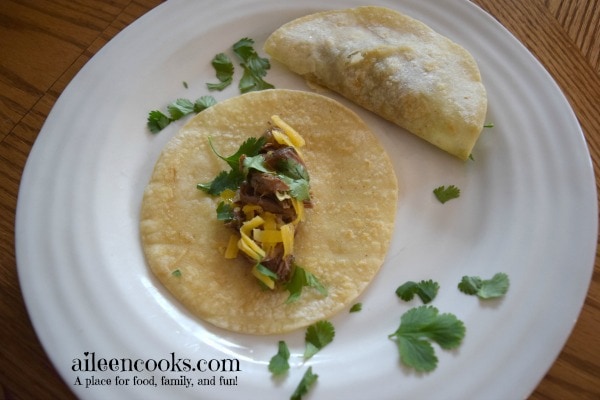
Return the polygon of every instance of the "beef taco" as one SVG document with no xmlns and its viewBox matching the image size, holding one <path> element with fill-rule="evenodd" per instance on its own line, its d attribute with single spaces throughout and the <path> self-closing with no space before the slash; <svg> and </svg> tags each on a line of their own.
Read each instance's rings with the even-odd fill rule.
<svg viewBox="0 0 600 400">
<path fill-rule="evenodd" d="M 307 79 L 339 93 L 360 105 L 393 122 L 442 149 L 464 160 L 468 158 L 483 128 L 487 107 L 487 97 L 476 62 L 467 50 L 419 21 L 396 11 L 382 7 L 365 6 L 356 8 L 321 12 L 305 16 L 287 23 L 272 33 L 265 43 L 264 49 L 271 57 Z"/>
<path fill-rule="evenodd" d="M 378 140 L 358 116 L 338 102 L 317 94 L 298 91 L 275 89 L 245 94 L 219 103 L 195 116 L 170 140 L 161 153 L 143 197 L 140 227 L 143 248 L 150 268 L 158 279 L 192 314 L 221 328 L 248 334 L 271 334 L 287 332 L 329 317 L 351 304 L 370 283 L 384 261 L 392 235 L 397 204 L 397 182 L 390 160 Z M 282 259 L 269 265 L 262 241 L 281 242 L 281 232 L 267 232 L 275 222 L 290 225 L 293 233 L 293 257 L 286 269 Z M 229 188 L 214 192 L 209 189 L 215 177 L 239 167 L 246 173 L 237 190 Z M 301 280 L 319 280 L 291 297 L 289 286 L 296 270 L 305 272 Z M 292 165 L 305 172 L 283 175 L 270 167 L 281 164 Z M 311 184 L 292 194 L 297 182 L 287 179 L 292 175 L 308 179 Z M 239 155 L 243 144 L 260 142 L 252 154 Z M 247 235 L 261 234 L 252 244 L 238 235 L 244 228 Z M 285 211 L 269 203 L 276 195 L 287 205 Z M 290 146 L 278 144 L 272 138 L 283 133 Z M 279 156 L 286 163 L 278 163 Z"/>
</svg>

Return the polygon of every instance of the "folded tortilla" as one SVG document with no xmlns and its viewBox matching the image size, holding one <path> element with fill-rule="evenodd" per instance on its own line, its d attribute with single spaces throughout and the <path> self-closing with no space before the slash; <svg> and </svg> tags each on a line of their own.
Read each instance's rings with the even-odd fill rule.
<svg viewBox="0 0 600 400">
<path fill-rule="evenodd" d="M 388 156 L 374 135 L 357 115 L 336 101 L 314 93 L 277 89 L 250 93 L 221 102 L 195 116 L 168 143 L 159 157 L 143 197 L 140 227 L 143 248 L 149 266 L 160 282 L 194 315 L 219 327 L 233 331 L 254 334 L 272 334 L 290 331 L 329 317 L 350 305 L 370 283 L 384 261 L 392 235 L 397 204 L 397 180 Z M 250 272 L 252 266 L 245 258 L 225 259 L 224 254 L 232 230 L 216 219 L 216 208 L 219 200 L 197 189 L 196 184 L 210 182 L 227 165 L 215 155 L 209 144 L 209 137 L 220 154 L 233 154 L 248 137 L 260 137 L 274 114 L 278 115 L 304 137 L 306 145 L 302 147 L 302 155 L 310 175 L 312 209 L 306 209 L 306 221 L 299 226 L 294 245 L 297 264 L 315 275 L 329 291 L 325 297 L 312 288 L 305 288 L 299 300 L 286 305 L 288 291 L 264 289 Z"/>
<path fill-rule="evenodd" d="M 476 62 L 467 50 L 431 29 L 423 23 L 400 13 L 383 7 L 366 6 L 352 9 L 321 12 L 296 19 L 277 29 L 266 41 L 264 49 L 271 57 L 307 79 L 339 93 L 354 102 L 395 123 L 444 150 L 464 160 L 468 158 L 483 128 L 487 107 L 487 97 Z"/>
</svg>

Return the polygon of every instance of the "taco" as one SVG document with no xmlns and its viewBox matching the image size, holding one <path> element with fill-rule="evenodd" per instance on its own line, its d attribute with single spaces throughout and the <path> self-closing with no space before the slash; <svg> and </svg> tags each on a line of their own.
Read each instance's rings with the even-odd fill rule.
<svg viewBox="0 0 600 400">
<path fill-rule="evenodd" d="M 337 92 L 354 102 L 393 122 L 442 149 L 464 160 L 468 158 L 483 128 L 487 109 L 487 97 L 476 62 L 468 51 L 419 21 L 393 10 L 382 7 L 366 6 L 356 8 L 321 12 L 296 19 L 283 25 L 269 36 L 264 47 L 266 53 L 306 79 Z"/>
<path fill-rule="evenodd" d="M 397 202 L 397 181 L 388 156 L 374 135 L 356 114 L 332 99 L 308 92 L 276 89 L 246 94 L 221 102 L 195 116 L 165 146 L 156 164 L 142 201 L 140 229 L 143 249 L 150 268 L 158 279 L 192 314 L 221 328 L 237 332 L 253 334 L 271 334 L 287 332 L 329 317 L 351 304 L 370 283 L 384 261 L 393 231 Z M 246 252 L 230 258 L 232 225 L 239 227 L 253 218 L 254 214 L 236 222 L 234 217 L 219 220 L 217 209 L 229 204 L 229 212 L 234 209 L 240 196 L 209 193 L 210 182 L 229 167 L 222 156 L 236 154 L 243 144 L 273 132 L 274 124 L 276 130 L 292 129 L 305 143 L 298 151 L 310 178 L 310 187 L 301 200 L 304 204 L 302 222 L 294 226 L 293 263 L 321 284 L 307 287 L 292 302 L 286 285 L 293 277 L 283 276 L 280 284 L 270 285 L 254 269 L 258 263 Z M 261 170 L 250 156 L 243 155 L 245 170 Z M 290 223 L 299 218 L 296 212 L 283 223 Z M 285 200 L 287 192 L 284 187 L 277 192 Z"/>
</svg>

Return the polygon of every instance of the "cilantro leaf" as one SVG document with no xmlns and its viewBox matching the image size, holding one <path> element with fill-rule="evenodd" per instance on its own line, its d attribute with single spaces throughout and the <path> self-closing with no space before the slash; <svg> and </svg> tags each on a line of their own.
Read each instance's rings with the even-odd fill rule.
<svg viewBox="0 0 600 400">
<path fill-rule="evenodd" d="M 484 280 L 476 276 L 464 276 L 458 286 L 459 290 L 464 293 L 470 295 L 476 295 L 482 299 L 488 299 L 501 297 L 507 293 L 509 286 L 509 279 L 507 274 L 503 273 L 496 273 L 490 280 Z"/>
<path fill-rule="evenodd" d="M 194 113 L 198 113 L 216 104 L 217 102 L 215 98 L 211 96 L 201 96 L 201 97 L 197 99 L 194 103 Z"/>
<path fill-rule="evenodd" d="M 171 121 L 175 121 L 182 118 L 184 116 L 194 112 L 194 105 L 189 99 L 180 98 L 172 102 L 167 107 L 168 113 L 169 111 Z"/>
<path fill-rule="evenodd" d="M 292 274 L 290 281 L 285 285 L 285 289 L 290 293 L 285 303 L 292 303 L 299 299 L 301 295 L 303 287 L 307 286 L 315 289 L 322 295 L 326 297 L 328 293 L 327 290 L 319 281 L 316 276 L 303 268 L 296 265 Z"/>
<path fill-rule="evenodd" d="M 216 76 L 220 83 L 207 83 L 207 88 L 212 91 L 215 90 L 221 91 L 231 84 L 233 80 L 234 67 L 231 61 L 227 55 L 223 53 L 218 53 L 213 59 L 211 63 L 216 72 Z"/>
<path fill-rule="evenodd" d="M 147 126 L 152 133 L 158 133 L 172 122 L 170 118 L 160 111 L 156 110 L 152 110 L 154 111 L 150 111 L 147 122 Z"/>
<path fill-rule="evenodd" d="M 352 313 L 358 312 L 362 310 L 362 303 L 356 303 L 350 308 L 349 312 Z"/>
<path fill-rule="evenodd" d="M 273 356 L 270 360 L 268 367 L 269 371 L 274 375 L 280 375 L 287 371 L 290 367 L 289 363 L 290 353 L 287 345 L 285 341 L 279 341 L 278 346 L 278 350 L 277 354 Z"/>
<path fill-rule="evenodd" d="M 213 151 L 217 156 L 223 160 L 233 169 L 239 169 L 239 161 L 241 156 L 244 155 L 247 157 L 251 157 L 256 156 L 264 144 L 267 138 L 262 137 L 258 138 L 250 137 L 243 142 L 235 153 L 231 155 L 226 157 L 219 154 L 214 147 L 212 142 L 209 137 L 209 143 Z"/>
<path fill-rule="evenodd" d="M 301 400 L 303 395 L 307 394 L 311 386 L 315 383 L 318 378 L 318 375 L 312 372 L 312 366 L 308 368 L 291 397 L 290 400 Z"/>
<path fill-rule="evenodd" d="M 242 38 L 233 45 L 233 51 L 242 61 L 241 65 L 244 71 L 243 75 L 238 85 L 241 93 L 274 88 L 273 85 L 263 80 L 263 77 L 266 76 L 267 70 L 270 69 L 270 63 L 268 59 L 260 57 L 253 48 L 254 40 L 249 38 Z"/>
<path fill-rule="evenodd" d="M 211 106 L 216 104 L 216 100 L 211 96 L 202 96 L 193 103 L 190 100 L 181 98 L 170 103 L 167 107 L 168 116 L 162 112 L 157 110 L 150 111 L 147 120 L 147 126 L 152 133 L 158 133 L 172 122 L 173 122 L 191 113 L 198 113 Z"/>
<path fill-rule="evenodd" d="M 433 192 L 436 197 L 442 204 L 452 199 L 458 198 L 460 195 L 460 189 L 453 185 L 449 185 L 448 187 L 444 186 L 441 186 L 433 190 Z"/>
<path fill-rule="evenodd" d="M 246 175 L 251 168 L 265 173 L 272 173 L 265 166 L 264 161 L 266 160 L 262 154 L 259 154 L 255 156 L 248 156 L 244 158 L 243 163 L 243 170 Z"/>
<path fill-rule="evenodd" d="M 217 220 L 224 221 L 229 221 L 233 219 L 233 207 L 228 203 L 222 201 L 218 203 L 217 210 L 216 209 L 217 215 Z"/>
<path fill-rule="evenodd" d="M 402 363 L 418 371 L 425 372 L 435 369 L 438 361 L 433 347 L 430 342 L 436 342 L 442 349 L 452 349 L 459 346 L 465 334 L 465 325 L 452 314 L 440 314 L 436 307 L 423 305 L 409 310 L 401 316 L 399 328 L 392 334 L 388 336 L 396 342 Z"/>
<path fill-rule="evenodd" d="M 306 331 L 305 336 L 306 348 L 305 346 L 304 358 L 309 359 L 328 344 L 332 342 L 335 335 L 335 330 L 333 325 L 330 321 L 323 320 L 309 326 Z"/>
<path fill-rule="evenodd" d="M 225 189 L 237 190 L 240 184 L 244 177 L 240 171 L 236 169 L 233 169 L 228 172 L 226 171 L 222 171 L 217 175 L 213 181 L 206 183 L 201 183 L 197 184 L 197 188 L 211 195 L 218 195 L 222 193 Z"/>
<path fill-rule="evenodd" d="M 408 281 L 402 285 L 397 288 L 396 293 L 398 297 L 405 301 L 411 301 L 415 294 L 419 296 L 422 301 L 426 304 L 430 302 L 434 299 L 437 294 L 439 288 L 439 284 L 431 280 L 427 281 L 423 280 L 418 283 L 412 281 Z"/>
</svg>

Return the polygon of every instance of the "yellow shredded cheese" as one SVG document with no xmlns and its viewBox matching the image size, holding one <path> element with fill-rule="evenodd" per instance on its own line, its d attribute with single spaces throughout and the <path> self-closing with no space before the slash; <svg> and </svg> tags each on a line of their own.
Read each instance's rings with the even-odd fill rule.
<svg viewBox="0 0 600 400">
<path fill-rule="evenodd" d="M 274 280 L 270 277 L 262 274 L 258 269 L 256 263 L 252 269 L 252 274 L 269 288 L 274 290 L 275 284 Z"/>
<path fill-rule="evenodd" d="M 293 254 L 294 242 L 294 235 L 295 229 L 293 223 L 282 225 L 281 229 L 282 239 L 284 250 L 284 257 Z"/>
<path fill-rule="evenodd" d="M 242 232 L 241 234 L 241 238 L 238 242 L 239 249 L 241 250 L 254 260 L 259 261 L 264 258 L 266 254 L 264 250 L 254 241 L 246 234 Z"/>
<path fill-rule="evenodd" d="M 238 246 L 238 242 L 240 238 L 237 234 L 232 234 L 229 239 L 229 241 L 224 255 L 226 259 L 233 259 L 237 257 L 239 250 Z"/>
<path fill-rule="evenodd" d="M 298 200 L 292 197 L 291 201 L 297 215 L 296 220 L 295 218 L 294 223 L 296 226 L 299 222 L 303 222 L 305 221 L 304 202 Z"/>
<path fill-rule="evenodd" d="M 294 129 L 284 121 L 277 115 L 273 115 L 271 118 L 272 122 L 278 127 L 283 130 L 283 131 L 288 137 L 290 141 L 294 147 L 301 147 L 305 145 L 305 141 L 303 137 Z"/>
</svg>

